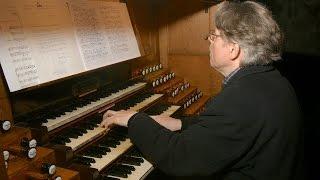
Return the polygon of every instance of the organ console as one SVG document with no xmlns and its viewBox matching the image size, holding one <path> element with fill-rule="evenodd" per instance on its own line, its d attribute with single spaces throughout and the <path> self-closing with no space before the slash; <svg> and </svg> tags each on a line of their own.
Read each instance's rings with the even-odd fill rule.
<svg viewBox="0 0 320 180">
<path fill-rule="evenodd" d="M 146 27 L 151 28 L 142 21 L 149 21 L 154 22 L 143 18 L 149 17 L 139 13 L 142 4 L 128 0 L 127 4 L 133 27 L 142 56 L 125 61 L 59 79 L 46 83 L 14 92 L 10 92 L 8 83 L 5 82 L 3 68 L 0 74 L 0 151 L 4 154 L 0 158 L 0 179 L 38 180 L 43 179 L 57 180 L 98 179 L 127 179 L 136 180 L 146 178 L 156 167 L 140 153 L 127 136 L 127 129 L 123 127 L 114 127 L 108 130 L 99 126 L 103 115 L 108 109 L 117 110 L 129 110 L 143 112 L 149 115 L 164 115 L 177 118 L 195 115 L 203 111 L 204 106 L 209 99 L 195 84 L 189 82 L 184 78 L 182 73 L 178 73 L 166 63 L 161 65 L 158 51 L 159 41 L 158 33 L 153 34 L 153 30 L 145 29 Z M 134 17 L 135 13 L 144 20 L 136 22 Z M 151 2 L 145 0 L 144 8 L 151 8 L 145 5 Z M 128 48 L 120 44 L 122 50 Z"/>
<path fill-rule="evenodd" d="M 69 99 L 63 103 L 52 107 L 45 107 L 29 114 L 19 117 L 17 125 L 22 124 L 23 128 L 17 127 L 12 128 L 12 132 L 18 132 L 18 136 L 15 140 L 11 140 L 16 144 L 5 143 L 4 159 L 8 164 L 9 169 L 8 172 L 12 171 L 10 167 L 14 166 L 19 167 L 15 161 L 25 162 L 29 159 L 36 158 L 37 150 L 42 147 L 36 147 L 38 137 L 33 138 L 28 127 L 32 128 L 39 127 L 47 130 L 43 132 L 48 138 L 48 142 L 40 142 L 43 147 L 54 149 L 55 153 L 55 158 L 58 164 L 74 171 L 79 171 L 81 179 L 110 179 L 114 178 L 123 179 L 143 179 L 154 169 L 153 165 L 141 155 L 128 138 L 126 128 L 116 127 L 108 131 L 98 126 L 102 119 L 102 114 L 108 109 L 142 111 L 150 115 L 156 115 L 181 116 L 191 104 L 202 98 L 202 93 L 195 87 L 190 86 L 190 83 L 186 82 L 180 77 L 175 77 L 174 73 L 166 69 L 161 69 L 153 68 L 148 70 L 148 74 L 144 75 L 144 80 L 140 79 L 131 80 L 121 84 L 117 83 L 110 88 L 98 90 L 76 99 Z M 51 163 L 39 163 L 33 165 L 38 168 L 22 171 L 22 166 L 19 171 L 26 177 L 30 179 L 59 179 L 63 177 L 56 173 L 58 167 Z M 153 87 L 154 80 L 162 81 L 158 86 Z M 15 156 L 10 161 L 9 154 Z M 17 172 L 9 174 L 22 174 Z"/>
</svg>

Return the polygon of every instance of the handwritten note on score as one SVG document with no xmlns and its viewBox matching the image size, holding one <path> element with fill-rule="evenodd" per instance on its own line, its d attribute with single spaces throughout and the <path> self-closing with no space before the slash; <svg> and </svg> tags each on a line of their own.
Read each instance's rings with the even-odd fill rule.
<svg viewBox="0 0 320 180">
<path fill-rule="evenodd" d="M 79 73 L 141 56 L 139 50 L 127 9 L 126 4 L 117 2 L 90 1 L 84 0 L 71 0 L 67 1 L 45 0 L 34 1 L 26 0 L 5 0 L 6 3 L 1 2 L 0 11 L 0 61 L 8 85 L 11 92 Z"/>
</svg>

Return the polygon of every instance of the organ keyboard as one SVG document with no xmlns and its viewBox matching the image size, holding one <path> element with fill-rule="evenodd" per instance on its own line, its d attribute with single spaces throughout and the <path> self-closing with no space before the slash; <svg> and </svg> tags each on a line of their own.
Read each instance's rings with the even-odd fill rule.
<svg viewBox="0 0 320 180">
<path fill-rule="evenodd" d="M 126 151 L 132 146 L 130 139 L 126 137 L 127 132 L 125 128 L 118 127 L 109 131 L 106 136 L 93 145 L 94 149 L 90 149 L 93 147 L 90 147 L 87 149 L 79 156 L 74 161 L 81 164 L 87 165 L 92 168 L 94 168 L 100 171 Z M 116 105 L 117 110 L 124 109 L 128 110 L 139 111 L 149 106 L 160 99 L 163 95 L 161 94 L 143 93 L 124 102 L 122 102 Z"/>
<path fill-rule="evenodd" d="M 146 110 L 145 113 L 147 113 L 149 115 L 156 115 L 171 116 L 175 113 L 180 109 L 180 106 L 174 105 L 169 105 L 162 103 L 158 103 L 160 104 L 157 104 Z"/>
<path fill-rule="evenodd" d="M 82 164 L 88 167 L 96 169 L 99 171 L 103 170 L 105 168 L 118 158 L 124 153 L 130 149 L 133 145 L 130 140 L 127 136 L 127 128 L 121 127 L 115 127 L 110 130 L 104 137 L 87 148 L 78 153 L 77 153 L 74 163 Z M 116 110 L 123 109 L 133 109 L 137 111 L 144 109 L 147 106 L 161 97 L 163 97 L 159 94 L 154 94 L 144 93 L 137 97 L 129 99 L 126 103 L 120 103 L 115 106 Z M 161 105 L 157 104 L 146 110 L 146 112 L 154 112 L 151 114 L 158 115 L 165 115 L 169 116 L 175 113 L 181 106 L 170 105 L 166 105 L 159 103 Z M 146 159 L 142 169 L 146 169 L 146 167 L 153 167 Z M 134 174 L 141 174 L 145 170 L 139 170 Z"/>
<path fill-rule="evenodd" d="M 81 147 L 85 144 L 102 135 L 106 132 L 106 128 L 99 127 L 99 125 L 101 121 L 101 117 L 100 115 L 96 115 L 85 119 L 84 121 L 79 123 L 75 126 L 62 132 L 51 141 L 51 143 L 64 145 L 69 147 L 74 151 Z"/>
<path fill-rule="evenodd" d="M 101 127 L 99 127 L 99 125 L 102 119 L 101 116 L 97 115 L 97 116 L 87 118 L 87 119 L 74 127 L 66 130 L 66 131 L 61 133 L 52 140 L 53 143 L 58 144 L 64 145 L 70 147 L 74 151 L 80 148 L 81 147 L 85 144 L 102 135 L 106 133 L 106 129 Z M 162 97 L 162 94 L 144 94 L 141 96 L 136 97 L 131 100 L 131 106 L 127 103 L 124 104 L 128 107 L 127 109 L 129 110 L 138 111 L 147 106 L 151 104 L 155 101 Z"/>
<path fill-rule="evenodd" d="M 130 139 L 126 137 L 126 133 L 123 132 L 123 129 L 119 128 L 120 129 L 110 131 L 105 137 L 96 143 L 96 145 L 91 146 L 81 153 L 83 155 L 79 158 L 75 160 L 81 163 L 86 162 L 91 162 L 84 165 L 88 165 L 92 168 L 94 168 L 100 171 L 117 158 L 126 151 L 132 146 Z"/>
<path fill-rule="evenodd" d="M 105 171 L 101 173 L 101 179 L 106 180 L 114 178 L 114 179 L 127 180 L 135 180 L 144 179 L 154 168 L 152 164 L 144 158 L 142 156 L 140 152 L 138 152 L 135 148 L 130 151 L 119 158 L 116 163 L 115 163 L 109 168 Z"/>
<path fill-rule="evenodd" d="M 79 104 L 84 106 L 76 107 L 69 106 L 75 103 L 72 103 L 66 107 L 72 110 L 70 111 L 63 111 L 60 115 L 60 112 L 57 117 L 54 117 L 50 119 L 46 119 L 44 123 L 41 125 L 47 127 L 48 131 L 51 131 L 78 118 L 109 104 L 114 102 L 119 99 L 129 94 L 145 87 L 146 83 L 140 82 L 134 84 L 130 84 L 129 86 L 118 89 L 107 92 L 100 93 L 95 96 L 94 97 L 92 101 L 88 100 L 85 102 Z"/>
<path fill-rule="evenodd" d="M 141 94 L 124 102 L 121 102 L 115 105 L 114 110 L 123 110 L 140 111 L 144 109 L 144 108 L 149 106 L 158 100 L 162 97 L 163 97 L 163 94 L 141 93 L 143 94 Z"/>
</svg>

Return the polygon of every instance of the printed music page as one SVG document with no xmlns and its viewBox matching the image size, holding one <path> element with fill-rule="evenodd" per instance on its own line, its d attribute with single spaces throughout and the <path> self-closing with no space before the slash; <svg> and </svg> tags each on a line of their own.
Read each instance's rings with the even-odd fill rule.
<svg viewBox="0 0 320 180">
<path fill-rule="evenodd" d="M 38 71 L 41 83 L 47 82 L 82 72 L 85 70 L 75 40 L 72 23 L 66 2 L 59 0 L 22 0 L 16 0 L 23 25 L 32 49 L 32 53 L 34 54 L 36 63 L 38 67 Z"/>
<path fill-rule="evenodd" d="M 9 88 L 11 92 L 16 91 L 21 89 L 39 84 L 38 68 L 34 60 L 34 56 L 31 49 L 30 44 L 28 41 L 18 14 L 17 10 L 13 4 L 2 1 L 0 4 L 0 60 L 3 71 Z"/>
<path fill-rule="evenodd" d="M 86 69 L 89 70 L 131 59 L 141 56 L 140 53 L 135 35 L 131 23 L 127 8 L 125 3 L 97 1 L 75 0 L 70 0 L 70 8 L 76 30 L 76 38 Z"/>
<path fill-rule="evenodd" d="M 64 77 L 84 71 L 84 67 L 76 44 L 70 16 L 66 3 L 62 1 L 46 0 L 39 0 L 35 1 L 25 0 L 2 0 L 0 25 L 0 51 L 2 55 L 0 59 L 1 63 L 9 88 L 11 92 Z"/>
<path fill-rule="evenodd" d="M 132 26 L 127 8 L 125 3 L 81 0 L 0 0 L 0 62 L 8 85 L 11 92 L 17 91 L 26 88 L 87 71 L 141 56 L 139 50 L 137 42 Z"/>
</svg>

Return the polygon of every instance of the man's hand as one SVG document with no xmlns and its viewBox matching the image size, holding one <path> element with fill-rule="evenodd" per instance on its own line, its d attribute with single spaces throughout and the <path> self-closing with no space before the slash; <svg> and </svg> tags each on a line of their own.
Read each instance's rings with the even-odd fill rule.
<svg viewBox="0 0 320 180">
<path fill-rule="evenodd" d="M 109 110 L 103 115 L 103 119 L 101 123 L 100 124 L 101 127 L 109 128 L 113 125 L 118 125 L 126 127 L 128 126 L 128 122 L 131 117 L 138 112 L 132 111 L 124 111 L 126 110 L 116 111 Z"/>
<path fill-rule="evenodd" d="M 182 125 L 182 124 L 181 120 L 177 119 L 167 116 L 157 115 L 159 116 L 151 116 L 151 118 L 152 118 L 162 126 L 172 131 L 176 131 L 181 129 Z"/>
</svg>

